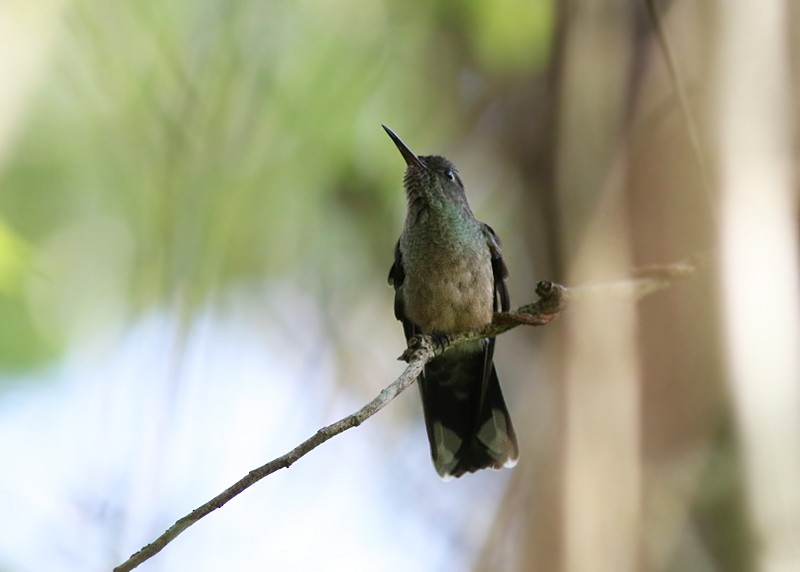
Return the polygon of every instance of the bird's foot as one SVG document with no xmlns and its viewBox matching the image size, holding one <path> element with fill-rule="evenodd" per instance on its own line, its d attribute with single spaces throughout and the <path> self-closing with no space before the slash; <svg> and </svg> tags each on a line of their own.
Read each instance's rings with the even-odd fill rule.
<svg viewBox="0 0 800 572">
<path fill-rule="evenodd" d="M 440 354 L 450 345 L 451 339 L 448 335 L 440 332 L 433 332 L 428 335 L 415 335 L 408 340 L 406 349 L 397 359 L 401 361 L 409 362 L 413 356 L 418 350 L 426 348 L 431 349 L 436 355 Z"/>
<path fill-rule="evenodd" d="M 430 335 L 434 348 L 438 352 L 436 353 L 442 352 L 450 345 L 451 339 L 448 335 L 442 332 L 434 331 Z"/>
<path fill-rule="evenodd" d="M 432 346 L 431 337 L 425 335 L 419 334 L 408 339 L 407 343 L 407 347 L 401 355 L 397 359 L 400 361 L 410 362 L 416 352 L 426 349 L 435 351 Z"/>
</svg>

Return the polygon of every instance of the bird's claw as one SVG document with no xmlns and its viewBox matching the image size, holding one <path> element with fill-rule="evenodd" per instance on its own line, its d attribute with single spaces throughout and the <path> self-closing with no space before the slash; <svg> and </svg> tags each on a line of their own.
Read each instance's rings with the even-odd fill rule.
<svg viewBox="0 0 800 572">
<path fill-rule="evenodd" d="M 401 355 L 397 359 L 401 361 L 409 362 L 416 351 L 428 345 L 428 343 L 425 336 L 420 335 L 416 335 L 407 340 L 407 347 Z"/>
<path fill-rule="evenodd" d="M 438 352 L 442 352 L 449 346 L 450 342 L 450 338 L 448 335 L 441 332 L 433 332 L 429 335 L 433 344 L 434 348 Z"/>
<path fill-rule="evenodd" d="M 407 343 L 407 347 L 401 355 L 397 359 L 400 361 L 409 362 L 415 352 L 425 347 L 429 347 L 437 354 L 442 353 L 449 345 L 451 340 L 449 336 L 440 332 L 434 332 L 428 335 L 416 335 L 410 338 Z"/>
</svg>

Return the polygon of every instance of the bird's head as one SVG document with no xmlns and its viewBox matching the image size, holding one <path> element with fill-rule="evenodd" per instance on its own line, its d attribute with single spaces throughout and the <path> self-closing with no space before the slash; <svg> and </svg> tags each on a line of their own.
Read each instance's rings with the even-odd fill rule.
<svg viewBox="0 0 800 572">
<path fill-rule="evenodd" d="M 410 203 L 420 201 L 430 206 L 445 205 L 455 203 L 469 209 L 466 201 L 463 184 L 453 163 L 441 156 L 419 156 L 413 153 L 394 131 L 383 124 L 383 127 L 395 144 L 405 160 L 407 166 L 404 178 L 404 186 Z"/>
</svg>

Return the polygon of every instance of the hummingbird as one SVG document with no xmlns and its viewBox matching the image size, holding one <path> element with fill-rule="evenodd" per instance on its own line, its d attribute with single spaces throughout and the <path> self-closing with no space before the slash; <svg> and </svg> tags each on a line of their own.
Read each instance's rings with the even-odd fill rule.
<svg viewBox="0 0 800 572">
<path fill-rule="evenodd" d="M 402 324 L 407 341 L 416 335 L 427 334 L 439 340 L 490 325 L 494 311 L 509 311 L 510 303 L 506 281 L 508 273 L 501 254 L 501 244 L 493 228 L 475 218 L 468 203 L 461 178 L 453 163 L 441 156 L 417 156 L 388 126 L 382 125 L 407 163 L 403 182 L 407 199 L 407 214 L 401 236 L 397 242 L 388 280 L 395 290 L 394 314 Z M 451 347 L 428 363 L 418 379 L 431 455 L 436 472 L 445 480 L 486 468 L 513 467 L 518 459 L 518 445 L 493 362 L 495 338 L 484 339 Z"/>
</svg>

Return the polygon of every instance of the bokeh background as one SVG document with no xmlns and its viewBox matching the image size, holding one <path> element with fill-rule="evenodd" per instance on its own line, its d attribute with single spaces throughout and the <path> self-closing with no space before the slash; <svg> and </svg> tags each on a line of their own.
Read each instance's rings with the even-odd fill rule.
<svg viewBox="0 0 800 572">
<path fill-rule="evenodd" d="M 598 294 L 546 328 L 513 331 L 499 339 L 495 358 L 523 452 L 518 467 L 442 483 L 431 466 L 417 392 L 410 389 L 376 416 L 254 487 L 180 536 L 140 570 L 475 570 L 732 572 L 800 570 L 800 395 L 796 161 L 800 12 L 791 0 L 747 2 L 490 0 L 450 1 L 246 0 L 102 2 L 95 0 L 12 0 L 0 3 L 0 510 L 0 571 L 108 570 L 235 480 L 366 402 L 399 374 L 403 335 L 392 314 L 393 293 L 385 281 L 404 216 L 403 161 L 379 125 L 388 124 L 419 154 L 443 154 L 458 164 L 473 211 L 503 239 L 513 304 L 530 302 L 539 279 L 578 285 L 628 278 L 634 268 L 702 255 L 703 265 L 692 277 L 642 301 Z M 659 40 L 648 4 L 660 13 L 669 48 Z"/>
</svg>

